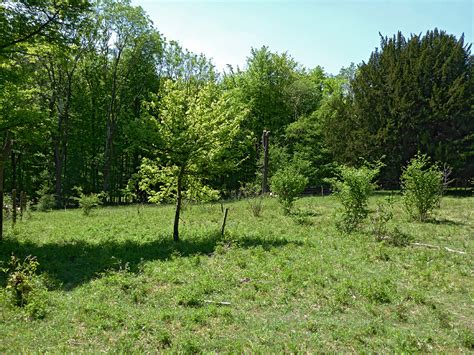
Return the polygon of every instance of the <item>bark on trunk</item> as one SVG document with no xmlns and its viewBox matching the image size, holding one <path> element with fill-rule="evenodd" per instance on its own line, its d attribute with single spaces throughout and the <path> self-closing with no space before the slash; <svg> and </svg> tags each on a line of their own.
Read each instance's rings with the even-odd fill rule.
<svg viewBox="0 0 474 355">
<path fill-rule="evenodd" d="M 54 152 L 55 170 L 55 189 L 56 207 L 61 208 L 62 206 L 62 172 L 63 162 L 61 150 L 59 146 L 60 144 L 59 142 L 55 142 Z"/>
<path fill-rule="evenodd" d="M 0 161 L 0 209 L 1 207 L 0 214 L 0 242 L 3 238 L 3 216 L 4 194 L 4 171 L 5 163 L 11 151 L 12 141 L 8 132 L 7 132 L 4 145 L 1 152 Z"/>
<path fill-rule="evenodd" d="M 118 68 L 121 58 L 123 48 L 119 50 L 117 56 L 115 60 L 112 78 L 111 98 L 107 114 L 106 125 L 106 141 L 104 155 L 105 160 L 104 165 L 104 174 L 103 172 L 104 180 L 104 192 L 111 194 L 110 187 L 111 189 L 111 171 L 113 156 L 113 144 L 114 140 L 117 116 L 118 116 L 117 98 L 118 84 Z"/>
<path fill-rule="evenodd" d="M 15 152 L 12 152 L 11 155 L 12 173 L 12 189 L 17 189 L 17 162 L 18 160 Z"/>
<path fill-rule="evenodd" d="M 112 122 L 107 122 L 106 142 L 104 154 L 105 158 L 104 167 L 104 174 L 103 172 L 104 179 L 103 191 L 110 194 L 110 177 L 112 158 L 113 131 Z"/>
<path fill-rule="evenodd" d="M 179 241 L 179 222 L 181 206 L 182 198 L 182 184 L 183 172 L 182 169 L 178 176 L 177 185 L 177 190 L 176 207 L 174 223 L 173 236 L 174 241 L 177 242 Z"/>
<path fill-rule="evenodd" d="M 3 216 L 4 196 L 4 188 L 3 184 L 4 176 L 4 161 L 0 162 L 0 204 L 1 208 L 0 215 L 0 242 L 2 241 L 3 237 Z"/>
<path fill-rule="evenodd" d="M 263 170 L 262 189 L 262 193 L 264 194 L 269 192 L 268 181 L 268 166 L 269 160 L 268 162 L 269 148 L 269 135 L 270 131 L 264 130 L 263 133 L 262 137 L 262 141 L 264 152 L 264 161 Z"/>
</svg>

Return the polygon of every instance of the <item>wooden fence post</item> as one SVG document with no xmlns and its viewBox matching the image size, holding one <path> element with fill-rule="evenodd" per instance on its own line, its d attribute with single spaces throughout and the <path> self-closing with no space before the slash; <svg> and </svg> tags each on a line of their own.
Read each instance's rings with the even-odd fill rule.
<svg viewBox="0 0 474 355">
<path fill-rule="evenodd" d="M 222 226 L 221 231 L 221 235 L 224 235 L 225 228 L 226 222 L 228 211 L 230 209 L 226 208 L 225 210 Z"/>
</svg>

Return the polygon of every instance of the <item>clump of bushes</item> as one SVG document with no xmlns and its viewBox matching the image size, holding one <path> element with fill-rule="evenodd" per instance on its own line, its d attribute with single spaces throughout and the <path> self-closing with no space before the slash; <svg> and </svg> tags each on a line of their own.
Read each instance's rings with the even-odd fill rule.
<svg viewBox="0 0 474 355">
<path fill-rule="evenodd" d="M 431 164 L 430 160 L 426 155 L 417 154 L 404 169 L 401 176 L 401 183 L 404 205 L 407 212 L 412 219 L 422 221 L 426 221 L 431 211 L 440 205 L 440 201 L 443 190 L 443 173 L 437 163 Z"/>
<path fill-rule="evenodd" d="M 277 196 L 280 203 L 282 205 L 284 214 L 287 215 L 291 212 L 294 202 L 301 194 L 308 183 L 308 178 L 301 174 L 293 165 L 289 165 L 278 170 L 272 177 L 270 181 L 271 189 Z"/>
<path fill-rule="evenodd" d="M 363 220 L 368 216 L 368 201 L 369 197 L 377 186 L 373 181 L 378 174 L 381 167 L 381 162 L 371 166 L 363 166 L 359 168 L 344 166 L 337 167 L 338 177 L 326 180 L 331 184 L 336 196 L 343 205 L 342 212 L 337 222 L 337 228 L 345 232 L 351 232 L 358 228 Z"/>
</svg>

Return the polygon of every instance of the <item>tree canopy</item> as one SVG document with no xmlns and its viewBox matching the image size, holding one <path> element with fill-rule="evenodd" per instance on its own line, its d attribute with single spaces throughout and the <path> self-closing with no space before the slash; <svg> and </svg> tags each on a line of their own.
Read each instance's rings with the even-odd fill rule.
<svg viewBox="0 0 474 355">
<path fill-rule="evenodd" d="M 221 74 L 206 55 L 192 53 L 161 34 L 141 7 L 133 6 L 129 0 L 13 0 L 1 2 L 0 9 L 0 133 L 2 150 L 0 166 L 6 191 L 13 189 L 24 191 L 36 202 L 44 194 L 53 195 L 57 208 L 77 204 L 74 194 L 78 187 L 86 194 L 103 192 L 105 203 L 178 200 L 182 198 L 203 200 L 206 196 L 234 197 L 240 186 L 258 179 L 261 167 L 262 143 L 260 139 L 263 130 L 270 130 L 270 177 L 280 169 L 297 165 L 311 186 L 325 185 L 326 178 L 334 176 L 338 163 L 358 165 L 361 157 L 368 161 L 383 160 L 382 187 L 397 187 L 402 168 L 418 151 L 452 167 L 452 178 L 466 186 L 474 174 L 473 125 L 473 59 L 470 46 L 464 40 L 436 29 L 406 38 L 400 33 L 390 37 L 381 36 L 381 44 L 364 63 L 343 68 L 338 75 L 327 74 L 322 67 L 305 68 L 287 53 L 278 53 L 265 46 L 251 49 L 244 68 L 229 68 Z"/>
</svg>

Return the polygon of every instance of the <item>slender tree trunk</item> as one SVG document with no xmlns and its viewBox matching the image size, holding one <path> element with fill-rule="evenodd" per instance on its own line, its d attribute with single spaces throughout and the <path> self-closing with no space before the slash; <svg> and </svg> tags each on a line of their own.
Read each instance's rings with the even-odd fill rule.
<svg viewBox="0 0 474 355">
<path fill-rule="evenodd" d="M 12 224 L 14 225 L 16 224 L 17 214 L 17 205 L 16 201 L 17 197 L 17 191 L 18 190 L 14 189 L 12 191 Z"/>
<path fill-rule="evenodd" d="M 3 184 L 4 178 L 4 163 L 2 160 L 0 163 L 0 209 L 1 207 L 0 214 L 0 243 L 3 239 L 3 216 L 4 198 L 4 188 Z"/>
<path fill-rule="evenodd" d="M 3 146 L 0 158 L 0 242 L 3 238 L 3 215 L 4 195 L 4 171 L 5 163 L 10 153 L 12 145 L 12 141 L 10 137 L 10 133 L 7 131 L 6 136 L 4 146 Z"/>
<path fill-rule="evenodd" d="M 104 179 L 103 191 L 110 194 L 110 178 L 112 159 L 113 130 L 112 123 L 108 119 L 107 123 L 106 142 L 104 154 L 105 161 L 104 164 L 104 174 L 103 172 Z"/>
<path fill-rule="evenodd" d="M 270 131 L 264 130 L 263 133 L 262 137 L 262 141 L 264 152 L 263 176 L 262 181 L 262 193 L 264 194 L 268 192 L 269 191 L 268 182 L 268 163 L 269 163 L 268 159 L 269 149 L 269 135 Z"/>
<path fill-rule="evenodd" d="M 12 173 L 12 189 L 17 189 L 17 157 L 15 152 L 12 152 L 11 155 Z"/>
<path fill-rule="evenodd" d="M 56 204 L 58 208 L 62 207 L 62 169 L 63 163 L 62 154 L 60 146 L 60 142 L 56 142 L 55 145 L 54 150 L 55 172 L 55 190 Z"/>
<path fill-rule="evenodd" d="M 180 214 L 182 199 L 182 188 L 183 168 L 178 175 L 177 186 L 177 190 L 176 207 L 174 223 L 173 238 L 175 242 L 179 242 L 179 222 Z"/>
<path fill-rule="evenodd" d="M 111 169 L 113 157 L 113 144 L 116 126 L 117 114 L 117 104 L 118 78 L 118 68 L 121 58 L 122 50 L 121 48 L 118 52 L 115 62 L 112 76 L 112 80 L 111 97 L 109 106 L 107 114 L 106 127 L 106 142 L 104 154 L 104 160 L 105 158 L 104 167 L 104 192 L 110 193 L 111 181 Z"/>
</svg>

